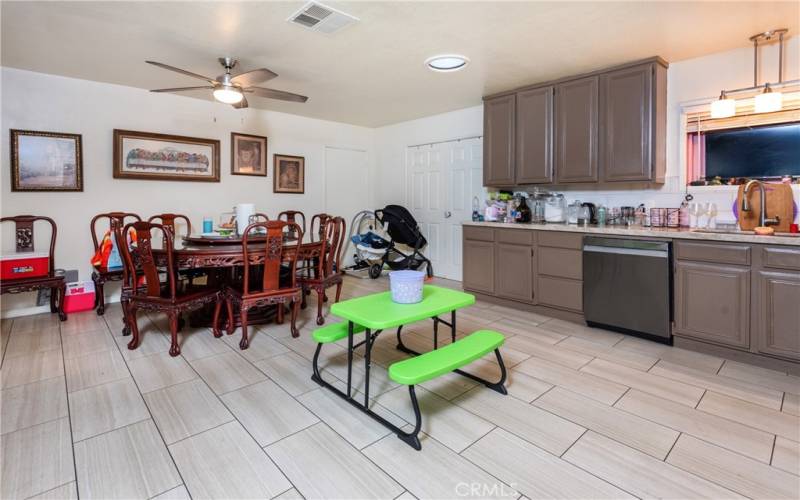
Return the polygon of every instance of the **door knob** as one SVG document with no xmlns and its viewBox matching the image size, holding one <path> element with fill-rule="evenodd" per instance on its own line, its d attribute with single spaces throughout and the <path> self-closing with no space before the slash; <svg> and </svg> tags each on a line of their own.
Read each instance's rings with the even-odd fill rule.
<svg viewBox="0 0 800 500">
<path fill-rule="evenodd" d="M 445 211 L 444 213 L 444 217 L 446 218 L 450 218 L 452 215 L 453 214 L 449 211 Z"/>
</svg>

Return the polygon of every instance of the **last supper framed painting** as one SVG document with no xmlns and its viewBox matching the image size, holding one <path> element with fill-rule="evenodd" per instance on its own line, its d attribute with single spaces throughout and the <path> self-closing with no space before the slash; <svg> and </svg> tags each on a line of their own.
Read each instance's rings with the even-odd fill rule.
<svg viewBox="0 0 800 500">
<path fill-rule="evenodd" d="M 134 179 L 220 182 L 220 140 L 114 129 L 114 167 L 113 178 Z"/>
</svg>

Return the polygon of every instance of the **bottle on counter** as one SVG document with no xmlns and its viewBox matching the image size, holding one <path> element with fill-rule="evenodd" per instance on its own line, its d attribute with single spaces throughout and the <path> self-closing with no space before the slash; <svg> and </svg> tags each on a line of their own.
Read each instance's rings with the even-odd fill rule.
<svg viewBox="0 0 800 500">
<path fill-rule="evenodd" d="M 516 214 L 516 222 L 521 223 L 530 223 L 532 219 L 532 213 L 530 207 L 528 206 L 526 198 L 520 194 Z"/>
<path fill-rule="evenodd" d="M 597 224 L 598 226 L 603 227 L 606 225 L 607 211 L 606 207 L 605 207 L 601 205 L 597 207 Z"/>
</svg>

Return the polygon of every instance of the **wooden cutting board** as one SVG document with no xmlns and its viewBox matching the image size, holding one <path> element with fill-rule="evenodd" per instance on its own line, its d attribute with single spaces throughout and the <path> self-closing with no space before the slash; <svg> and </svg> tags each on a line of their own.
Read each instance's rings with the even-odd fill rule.
<svg viewBox="0 0 800 500">
<path fill-rule="evenodd" d="M 777 214 L 780 218 L 780 224 L 772 227 L 778 232 L 788 232 L 793 219 L 793 193 L 790 185 L 778 183 L 765 183 L 767 217 L 774 218 Z M 748 195 L 751 211 L 744 213 L 741 209 L 744 185 L 740 185 L 738 190 L 737 201 L 739 224 L 742 230 L 752 230 L 759 225 L 760 213 L 760 191 L 756 186 L 752 187 Z"/>
</svg>

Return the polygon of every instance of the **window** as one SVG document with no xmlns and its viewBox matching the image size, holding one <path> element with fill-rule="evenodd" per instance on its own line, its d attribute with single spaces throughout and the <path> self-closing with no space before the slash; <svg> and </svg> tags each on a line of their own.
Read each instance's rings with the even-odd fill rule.
<svg viewBox="0 0 800 500">
<path fill-rule="evenodd" d="M 713 131 L 705 135 L 705 162 L 707 178 L 720 177 L 724 179 L 745 177 L 750 178 L 781 178 L 787 176 L 800 176 L 800 123 L 792 123 L 727 130 Z"/>
<path fill-rule="evenodd" d="M 699 185 L 740 184 L 745 179 L 779 180 L 789 176 L 796 183 L 800 183 L 800 95 L 794 94 L 781 111 L 770 113 L 753 113 L 752 105 L 744 104 L 740 109 L 737 102 L 737 116 L 712 120 L 706 105 L 686 112 L 686 143 L 687 184 Z"/>
</svg>

